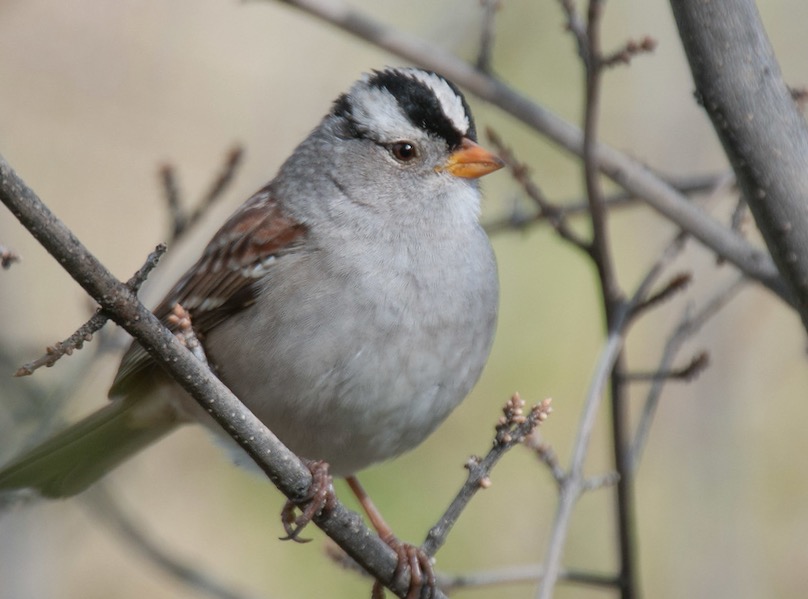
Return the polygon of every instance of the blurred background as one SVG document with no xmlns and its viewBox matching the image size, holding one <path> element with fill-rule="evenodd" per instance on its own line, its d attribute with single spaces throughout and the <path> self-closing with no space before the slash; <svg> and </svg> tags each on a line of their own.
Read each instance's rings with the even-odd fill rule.
<svg viewBox="0 0 808 599">
<path fill-rule="evenodd" d="M 126 280 L 170 230 L 157 172 L 166 161 L 178 167 L 182 195 L 190 205 L 203 193 L 234 143 L 246 146 L 244 164 L 223 200 L 154 273 L 143 296 L 154 302 L 192 260 L 207 238 L 237 205 L 273 176 L 282 161 L 361 72 L 401 60 L 275 1 L 175 0 L 171 2 L 0 0 L 0 154 L 113 273 Z M 695 382 L 668 384 L 638 474 L 637 495 L 641 580 L 647 597 L 799 597 L 808 589 L 808 471 L 802 457 L 808 451 L 805 334 L 796 315 L 763 289 L 749 284 L 686 345 L 677 363 L 684 366 L 697 351 L 709 351 L 711 365 Z M 501 317 L 494 351 L 481 381 L 470 397 L 430 440 L 409 454 L 366 471 L 361 479 L 400 538 L 419 543 L 463 482 L 466 457 L 488 451 L 502 403 L 517 389 L 529 403 L 551 396 L 556 410 L 541 432 L 567 465 L 583 399 L 604 336 L 595 274 L 589 263 L 543 225 L 493 236 L 501 273 Z M 337 567 L 325 556 L 326 537 L 312 527 L 308 545 L 279 542 L 282 496 L 266 481 L 234 468 L 202 429 L 187 426 L 106 478 L 105 489 L 153 542 L 241 593 L 263 598 L 364 597 L 371 583 Z M 9 379 L 14 369 L 70 333 L 92 313 L 86 296 L 4 208 L 0 213 L 0 242 L 22 255 L 24 261 L 0 273 L 0 342 L 9 359 L 0 389 L 0 460 L 6 461 L 35 436 L 102 405 L 120 356 L 113 353 L 88 366 L 92 351 L 80 352 L 27 379 Z M 604 37 L 606 49 L 649 35 L 658 41 L 656 52 L 606 74 L 600 138 L 667 174 L 679 176 L 720 172 L 728 167 L 708 121 L 694 101 L 689 73 L 666 1 L 626 0 L 607 3 Z M 145 560 L 94 514 L 93 503 L 83 498 L 20 507 L 0 515 L 0 599 L 193 598 L 201 596 Z M 493 471 L 493 486 L 475 499 L 438 555 L 438 570 L 454 573 L 538 563 L 545 550 L 557 498 L 553 480 L 529 452 L 518 447 Z M 497 20 L 493 68 L 505 81 L 572 122 L 580 121 L 582 74 L 557 1 L 505 0 Z M 472 0 L 352 1 L 353 7 L 474 61 L 483 10 Z M 686 270 L 696 277 L 687 293 L 647 316 L 632 330 L 628 345 L 629 364 L 636 370 L 653 370 L 668 335 L 688 306 L 698 307 L 733 278 L 734 272 L 692 241 L 669 274 Z M 525 162 L 550 200 L 573 203 L 582 197 L 580 164 L 496 109 L 469 97 L 480 130 L 493 126 Z M 616 567 L 612 491 L 602 490 L 585 496 L 577 505 L 564 557 L 567 567 L 609 573 Z M 640 205 L 614 214 L 611 222 L 620 282 L 630 292 L 677 229 Z M 801 0 L 763 1 L 759 6 L 788 82 L 797 88 L 808 83 L 807 3 Z M 503 171 L 486 179 L 485 221 L 494 221 L 526 203 L 517 184 Z M 592 475 L 610 470 L 608 412 L 604 403 L 586 467 Z M 532 598 L 532 585 L 458 591 L 456 597 Z M 708 212 L 728 223 L 734 198 L 715 194 L 701 201 Z M 612 592 L 562 584 L 556 597 L 609 597 Z M 632 408 L 639 413 L 648 386 L 632 387 Z M 346 486 L 336 490 L 351 505 Z"/>
</svg>

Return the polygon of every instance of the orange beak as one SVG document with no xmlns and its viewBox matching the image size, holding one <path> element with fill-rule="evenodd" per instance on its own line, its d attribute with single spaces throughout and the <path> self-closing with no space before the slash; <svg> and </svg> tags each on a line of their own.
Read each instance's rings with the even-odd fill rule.
<svg viewBox="0 0 808 599">
<path fill-rule="evenodd" d="M 446 171 L 457 177 L 466 178 L 478 178 L 502 168 L 505 164 L 502 160 L 479 145 L 467 138 L 463 138 L 460 147 L 451 154 L 444 165 L 438 168 L 439 171 Z"/>
</svg>

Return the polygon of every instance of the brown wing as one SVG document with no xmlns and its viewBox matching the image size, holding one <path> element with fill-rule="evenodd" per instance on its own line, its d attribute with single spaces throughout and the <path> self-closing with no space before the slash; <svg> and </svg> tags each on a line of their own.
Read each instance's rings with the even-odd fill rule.
<svg viewBox="0 0 808 599">
<path fill-rule="evenodd" d="M 265 187 L 248 200 L 222 227 L 209 243 L 200 259 L 179 281 L 154 310 L 154 314 L 170 327 L 166 319 L 178 302 L 191 314 L 193 328 L 200 335 L 213 328 L 229 315 L 245 308 L 254 302 L 258 282 L 279 258 L 299 247 L 306 233 L 306 228 L 283 213 L 278 203 L 272 196 L 269 187 Z M 133 343 L 125 355 L 109 393 L 111 398 L 124 392 L 135 375 L 152 364 L 146 351 L 137 343 Z"/>
</svg>

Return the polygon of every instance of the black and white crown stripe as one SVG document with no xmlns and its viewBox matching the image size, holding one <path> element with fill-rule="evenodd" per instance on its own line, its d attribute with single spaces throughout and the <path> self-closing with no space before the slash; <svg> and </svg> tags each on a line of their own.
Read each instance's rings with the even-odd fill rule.
<svg viewBox="0 0 808 599">
<path fill-rule="evenodd" d="M 443 113 L 452 123 L 457 131 L 463 135 L 467 134 L 471 127 L 471 119 L 469 109 L 464 98 L 458 88 L 436 73 L 415 69 L 402 70 L 432 90 L 440 105 Z"/>
<path fill-rule="evenodd" d="M 357 137 L 393 137 L 400 133 L 402 114 L 410 124 L 446 141 L 450 148 L 458 148 L 464 136 L 476 142 L 476 132 L 469 108 L 460 90 L 450 82 L 436 73 L 413 68 L 389 68 L 367 74 L 345 94 L 337 98 L 331 113 L 346 118 Z"/>
</svg>

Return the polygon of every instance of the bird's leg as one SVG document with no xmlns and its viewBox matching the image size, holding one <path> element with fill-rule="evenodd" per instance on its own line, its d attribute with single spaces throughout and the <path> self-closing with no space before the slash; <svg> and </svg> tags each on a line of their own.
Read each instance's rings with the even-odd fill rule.
<svg viewBox="0 0 808 599">
<path fill-rule="evenodd" d="M 399 578 L 408 568 L 410 573 L 410 581 L 407 599 L 432 598 L 436 583 L 431 558 L 419 547 L 398 540 L 392 530 L 355 476 L 347 476 L 346 481 L 358 500 L 381 539 L 391 547 L 397 554 L 398 562 L 393 575 L 393 579 Z M 377 580 L 374 584 L 371 598 L 375 599 L 383 597 L 383 584 Z"/>
<path fill-rule="evenodd" d="M 316 516 L 324 511 L 332 509 L 337 497 L 334 492 L 332 478 L 328 471 L 328 464 L 323 461 L 312 461 L 304 460 L 312 475 L 312 482 L 305 497 L 300 502 L 287 501 L 281 513 L 282 524 L 287 535 L 280 540 L 292 540 L 303 543 L 310 541 L 310 539 L 300 539 L 299 535 L 303 528 Z M 295 508 L 301 509 L 300 515 L 295 516 Z"/>
</svg>

